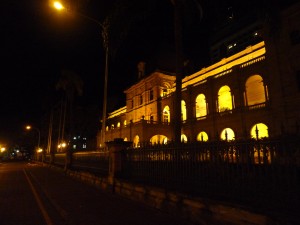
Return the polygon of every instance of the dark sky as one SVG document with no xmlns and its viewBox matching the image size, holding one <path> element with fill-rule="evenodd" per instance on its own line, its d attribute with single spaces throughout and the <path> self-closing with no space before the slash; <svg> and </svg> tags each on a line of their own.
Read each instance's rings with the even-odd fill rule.
<svg viewBox="0 0 300 225">
<path fill-rule="evenodd" d="M 59 13 L 50 8 L 47 0 L 2 0 L 0 9 L 1 15 L 1 96 L 0 142 L 3 142 L 22 132 L 25 123 L 37 123 L 43 115 L 57 100 L 60 92 L 54 88 L 59 78 L 62 69 L 68 69 L 77 73 L 82 79 L 84 83 L 83 96 L 79 97 L 79 102 L 85 106 L 94 105 L 99 109 L 99 115 L 101 114 L 104 70 L 104 53 L 102 47 L 101 31 L 96 24 L 75 14 L 65 14 Z M 134 22 L 121 42 L 114 57 L 109 64 L 109 80 L 108 87 L 109 103 L 108 110 L 113 110 L 125 104 L 125 97 L 122 91 L 137 81 L 136 65 L 140 60 L 144 60 L 149 71 L 152 69 L 173 70 L 172 62 L 174 53 L 173 37 L 173 12 L 169 0 L 163 0 L 146 13 L 142 14 L 142 18 Z M 205 32 L 205 27 L 193 10 L 190 14 L 190 19 L 185 22 L 187 27 L 184 31 L 185 51 L 188 57 L 196 63 L 195 67 L 202 65 L 202 58 L 206 51 Z M 80 9 L 84 14 L 101 21 L 112 7 L 114 1 L 86 0 Z"/>
</svg>

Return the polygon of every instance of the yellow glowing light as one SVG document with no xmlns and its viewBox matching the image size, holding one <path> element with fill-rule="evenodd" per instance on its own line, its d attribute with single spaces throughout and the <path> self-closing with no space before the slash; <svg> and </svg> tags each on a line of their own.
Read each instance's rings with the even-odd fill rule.
<svg viewBox="0 0 300 225">
<path fill-rule="evenodd" d="M 206 132 L 203 131 L 201 132 L 197 135 L 197 141 L 208 141 L 208 136 Z"/>
<path fill-rule="evenodd" d="M 37 150 L 38 153 L 43 152 L 43 149 L 40 148 L 38 149 Z"/>
<path fill-rule="evenodd" d="M 233 130 L 230 128 L 225 128 L 221 133 L 220 137 L 221 137 L 222 140 L 230 141 L 235 139 L 235 135 Z"/>
<path fill-rule="evenodd" d="M 64 142 L 63 142 L 59 144 L 58 147 L 59 148 L 65 148 L 66 147 L 66 143 Z"/>
<path fill-rule="evenodd" d="M 228 110 L 232 110 L 232 98 L 231 94 L 230 89 L 227 85 L 221 87 L 218 93 L 219 112 L 223 112 Z"/>
<path fill-rule="evenodd" d="M 168 138 L 166 136 L 162 135 L 154 135 L 150 140 L 151 143 L 154 144 L 166 144 L 168 140 Z"/>
<path fill-rule="evenodd" d="M 5 151 L 7 149 L 5 147 L 1 147 L 1 151 L 0 149 L 1 153 Z"/>
<path fill-rule="evenodd" d="M 53 4 L 54 7 L 58 10 L 63 10 L 64 8 L 64 7 L 61 2 L 55 1 Z"/>
<path fill-rule="evenodd" d="M 262 123 L 257 123 L 259 124 L 256 124 L 252 127 L 251 132 L 251 137 L 257 139 L 266 138 L 264 137 L 269 137 L 268 131 L 268 127 L 266 125 Z"/>
</svg>

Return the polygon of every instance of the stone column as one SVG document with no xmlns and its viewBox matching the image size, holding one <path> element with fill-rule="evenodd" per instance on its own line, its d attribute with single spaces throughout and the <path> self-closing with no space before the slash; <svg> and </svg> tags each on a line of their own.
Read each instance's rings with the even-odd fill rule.
<svg viewBox="0 0 300 225">
<path fill-rule="evenodd" d="M 113 140 L 115 141 L 106 142 L 107 147 L 108 145 L 109 155 L 109 170 L 108 179 L 109 185 L 114 186 L 114 182 L 115 178 L 119 177 L 124 171 L 123 170 L 123 162 L 122 151 L 123 151 L 128 147 L 132 145 L 132 142 L 128 142 L 123 140 L 122 138 L 117 138 Z"/>
</svg>

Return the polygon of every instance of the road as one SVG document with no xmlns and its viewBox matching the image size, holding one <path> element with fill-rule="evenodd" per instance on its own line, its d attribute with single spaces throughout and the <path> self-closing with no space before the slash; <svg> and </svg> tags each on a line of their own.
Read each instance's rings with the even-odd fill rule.
<svg viewBox="0 0 300 225">
<path fill-rule="evenodd" d="M 63 173 L 42 165 L 25 162 L 0 162 L 0 225 L 189 225 L 189 223 L 178 218 L 147 206 L 141 203 L 129 200 L 117 195 L 100 190 L 94 187 L 71 178 Z"/>
</svg>

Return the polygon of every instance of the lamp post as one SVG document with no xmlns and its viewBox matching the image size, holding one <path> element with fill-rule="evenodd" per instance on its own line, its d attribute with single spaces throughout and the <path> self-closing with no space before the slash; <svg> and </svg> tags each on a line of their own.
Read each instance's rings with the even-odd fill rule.
<svg viewBox="0 0 300 225">
<path fill-rule="evenodd" d="M 84 14 L 73 11 L 72 12 L 72 13 L 84 18 L 97 24 L 101 29 L 101 33 L 103 42 L 103 46 L 105 53 L 105 70 L 104 77 L 103 98 L 103 105 L 102 118 L 101 139 L 101 143 L 105 144 L 105 130 L 106 124 L 107 104 L 107 93 L 108 73 L 108 55 L 109 51 L 108 44 L 108 24 L 102 23 L 95 19 Z M 54 1 L 53 4 L 54 8 L 60 11 L 65 10 L 66 8 L 62 3 L 58 1 Z"/>
<path fill-rule="evenodd" d="M 28 130 L 29 130 L 33 129 L 37 131 L 38 135 L 38 141 L 37 150 L 41 149 L 40 148 L 40 130 L 38 128 L 30 126 L 31 125 L 27 125 L 26 128 Z"/>
</svg>

